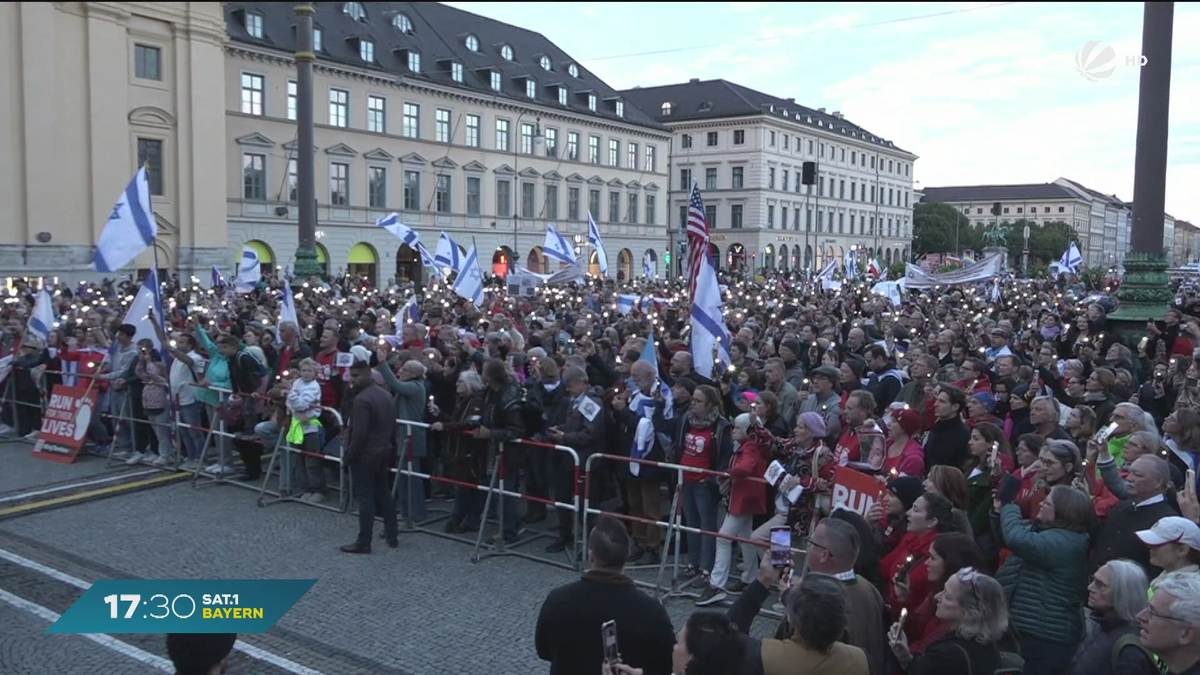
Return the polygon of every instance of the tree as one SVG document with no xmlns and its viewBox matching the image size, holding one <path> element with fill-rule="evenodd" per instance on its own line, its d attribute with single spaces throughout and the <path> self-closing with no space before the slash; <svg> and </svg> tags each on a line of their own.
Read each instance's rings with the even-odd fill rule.
<svg viewBox="0 0 1200 675">
<path fill-rule="evenodd" d="M 1013 223 L 1002 223 L 1001 228 L 1007 228 L 1007 244 L 1010 263 L 1019 266 L 1024 246 L 1024 227 L 1028 225 L 1030 229 L 1029 245 L 1030 253 L 1030 268 L 1047 265 L 1052 262 L 1058 261 L 1071 242 L 1077 240 L 1076 234 L 1066 222 L 1058 221 L 1040 224 L 1021 219 Z"/>
<path fill-rule="evenodd" d="M 970 225 L 969 219 L 956 208 L 946 203 L 922 203 L 915 204 L 914 210 L 913 247 L 913 257 L 931 253 L 948 253 L 955 254 L 965 249 L 978 250 L 982 244 L 982 232 Z"/>
</svg>

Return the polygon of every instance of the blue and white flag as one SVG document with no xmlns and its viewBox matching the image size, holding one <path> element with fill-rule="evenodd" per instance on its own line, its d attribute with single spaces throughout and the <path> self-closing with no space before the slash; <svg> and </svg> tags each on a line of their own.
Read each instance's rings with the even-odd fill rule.
<svg viewBox="0 0 1200 675">
<path fill-rule="evenodd" d="M 1064 253 L 1059 261 L 1061 266 L 1068 269 L 1073 273 L 1076 272 L 1078 267 L 1083 261 L 1081 254 L 1075 242 L 1071 242 L 1068 249 Z"/>
<path fill-rule="evenodd" d="M 590 211 L 588 212 L 589 229 L 589 242 L 595 251 L 598 257 L 598 261 L 602 277 L 607 278 L 608 269 L 607 264 L 607 254 L 599 233 L 598 228 Z M 653 276 L 651 273 L 646 276 Z"/>
<path fill-rule="evenodd" d="M 163 318 L 161 296 L 161 289 L 156 270 L 152 269 L 143 282 L 128 310 L 122 323 L 134 326 L 137 330 L 132 340 L 134 344 L 143 339 L 148 339 L 153 343 L 156 350 L 161 350 L 162 346 L 148 314 L 153 309 L 157 321 L 161 322 Z"/>
<path fill-rule="evenodd" d="M 422 243 L 418 242 L 416 245 L 417 250 L 420 255 L 423 266 L 427 269 L 434 275 L 440 279 L 446 277 L 436 263 L 434 258 L 424 246 Z"/>
<path fill-rule="evenodd" d="M 639 296 L 627 295 L 617 295 L 616 310 L 623 315 L 629 314 L 633 309 L 635 305 L 639 300 Z"/>
<path fill-rule="evenodd" d="M 112 210 L 96 247 L 91 268 L 101 272 L 114 272 L 124 267 L 154 243 L 156 234 L 156 225 L 150 199 L 146 170 L 144 166 L 138 171 L 118 199 Z"/>
<path fill-rule="evenodd" d="M 234 281 L 236 291 L 240 293 L 250 293 L 262 281 L 261 264 L 258 254 L 252 247 L 244 246 L 237 275 Z"/>
<path fill-rule="evenodd" d="M 852 278 L 858 276 L 858 269 L 856 257 L 853 251 L 848 251 L 844 257 L 844 278 Z"/>
<path fill-rule="evenodd" d="M 713 349 L 717 346 L 717 356 L 726 363 L 730 363 L 729 349 L 731 340 L 724 318 L 715 265 L 710 254 L 705 256 L 697 282 L 696 293 L 691 312 L 691 349 L 694 370 L 703 376 L 710 377 L 715 368 Z"/>
<path fill-rule="evenodd" d="M 632 445 L 629 449 L 630 456 L 635 459 L 644 459 L 650 454 L 654 447 L 656 440 L 666 446 L 670 444 L 670 439 L 661 434 L 655 436 L 653 420 L 661 407 L 664 420 L 672 420 L 674 415 L 672 394 L 669 387 L 662 381 L 658 367 L 657 348 L 653 332 L 651 332 L 638 361 L 649 363 L 654 369 L 656 393 L 653 389 L 648 396 L 636 386 L 631 378 L 629 382 L 630 389 L 633 393 L 628 405 L 638 418 Z M 629 469 L 634 476 L 640 475 L 640 465 L 632 462 Z"/>
<path fill-rule="evenodd" d="M 460 272 L 463 263 L 461 255 L 461 249 L 445 232 L 441 232 L 434 260 L 436 265 L 440 266 L 443 270 L 447 268 L 456 272 Z"/>
<path fill-rule="evenodd" d="M 478 307 L 482 307 L 484 299 L 483 275 L 479 265 L 476 249 L 473 245 L 469 250 L 465 261 L 462 265 L 453 287 L 454 292 L 461 297 L 471 301 Z"/>
<path fill-rule="evenodd" d="M 300 325 L 296 310 L 294 296 L 289 281 L 285 279 L 284 284 L 283 296 L 280 308 L 280 323 L 285 322 L 290 322 L 298 328 Z M 281 341 L 279 335 L 279 331 L 276 331 L 277 340 Z"/>
<path fill-rule="evenodd" d="M 398 238 L 410 247 L 415 249 L 419 241 L 419 234 L 401 222 L 399 214 L 393 212 L 376 220 L 376 225 L 386 230 Z"/>
<path fill-rule="evenodd" d="M 43 341 L 47 340 L 50 332 L 54 330 L 55 320 L 52 297 L 48 289 L 44 287 L 38 293 L 34 309 L 28 320 L 27 329 L 28 333 L 36 336 Z"/>
<path fill-rule="evenodd" d="M 649 250 L 643 256 L 643 270 L 644 276 L 651 279 L 655 279 L 657 276 L 657 267 L 656 260 L 651 255 Z"/>
<path fill-rule="evenodd" d="M 999 283 L 999 277 L 993 280 L 990 299 L 992 303 L 1000 304 L 1002 298 Z"/>
<path fill-rule="evenodd" d="M 837 267 L 837 263 L 836 260 L 832 260 L 816 275 L 815 279 L 821 280 L 826 279 L 832 280 Z"/>
<path fill-rule="evenodd" d="M 547 226 L 543 247 L 543 252 L 547 255 L 569 265 L 576 264 L 576 257 L 570 245 L 553 226 Z"/>
<path fill-rule="evenodd" d="M 210 289 L 219 290 L 224 288 L 226 284 L 224 279 L 217 267 L 213 264 L 211 271 L 211 284 Z"/>
<path fill-rule="evenodd" d="M 420 319 L 420 311 L 419 304 L 417 300 L 417 296 L 414 295 L 409 297 L 404 306 L 401 313 L 405 323 L 419 323 Z M 397 334 L 399 334 L 403 324 L 397 324 Z"/>
</svg>

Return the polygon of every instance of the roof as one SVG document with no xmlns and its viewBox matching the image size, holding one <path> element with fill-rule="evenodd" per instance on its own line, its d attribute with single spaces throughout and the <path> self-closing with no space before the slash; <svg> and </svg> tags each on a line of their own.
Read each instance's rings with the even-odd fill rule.
<svg viewBox="0 0 1200 675">
<path fill-rule="evenodd" d="M 923 187 L 924 195 L 923 202 L 975 202 L 1062 199 L 1075 199 L 1079 198 L 1063 186 L 1051 183 L 1034 184 Z"/>
<path fill-rule="evenodd" d="M 1115 195 L 1108 195 L 1096 190 L 1087 187 L 1077 181 L 1065 178 L 1060 178 L 1059 181 L 1064 181 L 1069 183 L 1082 191 L 1087 193 L 1094 198 L 1104 202 L 1112 206 L 1121 208 L 1125 207 L 1125 202 Z"/>
<path fill-rule="evenodd" d="M 751 116 L 763 114 L 772 115 L 834 133 L 841 133 L 856 140 L 911 154 L 883 138 L 839 116 L 798 104 L 794 99 L 783 99 L 721 79 L 702 81 L 694 79 L 689 82 L 651 87 L 639 87 L 620 92 L 628 100 L 657 121 L 664 123 Z M 671 104 L 670 114 L 663 114 L 665 102 Z"/>
<path fill-rule="evenodd" d="M 318 62 L 331 61 L 359 68 L 370 69 L 451 88 L 466 89 L 490 97 L 497 95 L 490 87 L 490 71 L 497 70 L 503 75 L 500 95 L 519 104 L 535 103 L 552 108 L 562 108 L 555 85 L 563 84 L 569 90 L 567 109 L 577 114 L 634 124 L 662 131 L 668 130 L 628 102 L 621 118 L 615 113 L 615 101 L 623 97 L 542 34 L 437 3 L 381 2 L 358 2 L 366 12 L 362 21 L 353 19 L 344 9 L 353 2 L 320 2 L 315 4 L 314 26 L 322 31 Z M 231 41 L 293 53 L 295 49 L 295 4 L 286 2 L 228 2 L 224 11 Z M 244 14 L 248 11 L 264 16 L 263 38 L 254 38 L 245 29 Z M 374 41 L 374 64 L 366 64 L 360 57 L 359 38 Z M 408 70 L 407 49 L 421 53 L 421 66 L 419 74 Z M 464 64 L 464 83 L 453 81 L 450 64 L 454 61 Z M 536 99 L 527 98 L 524 79 L 530 77 L 538 83 Z M 586 93 L 594 93 L 598 98 L 597 113 L 589 110 Z M 407 18 L 411 31 L 403 31 L 392 22 L 401 16 Z M 471 51 L 465 43 L 469 35 L 478 40 L 479 51 Z M 514 58 L 511 62 L 500 55 L 503 46 L 512 47 Z M 548 57 L 551 67 L 548 72 L 539 65 L 542 56 Z M 569 67 L 576 67 L 578 78 L 570 74 Z"/>
</svg>

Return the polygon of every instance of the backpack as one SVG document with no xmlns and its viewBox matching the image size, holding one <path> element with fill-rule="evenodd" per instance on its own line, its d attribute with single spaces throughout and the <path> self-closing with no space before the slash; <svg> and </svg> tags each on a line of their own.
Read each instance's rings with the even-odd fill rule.
<svg viewBox="0 0 1200 675">
<path fill-rule="evenodd" d="M 249 371 L 252 375 L 258 378 L 266 378 L 269 374 L 265 365 L 252 355 L 245 351 L 240 351 L 237 356 L 238 360 L 238 367 L 242 368 L 247 358 L 251 364 Z"/>
</svg>

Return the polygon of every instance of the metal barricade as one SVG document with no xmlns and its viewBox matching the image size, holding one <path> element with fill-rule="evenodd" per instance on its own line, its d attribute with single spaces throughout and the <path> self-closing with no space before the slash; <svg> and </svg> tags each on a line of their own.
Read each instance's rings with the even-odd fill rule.
<svg viewBox="0 0 1200 675">
<path fill-rule="evenodd" d="M 227 431 L 224 420 L 219 417 L 220 407 L 226 405 L 233 394 L 232 390 L 192 383 L 188 385 L 217 392 L 220 396 L 220 404 L 214 407 L 210 416 L 208 428 L 186 424 L 177 418 L 177 427 L 184 429 L 190 429 L 205 432 L 205 438 L 200 454 L 198 466 L 191 470 L 192 476 L 191 483 L 194 488 L 198 488 L 221 484 L 233 485 L 262 493 L 262 486 L 235 479 L 227 469 L 232 468 L 232 458 L 237 454 L 230 451 L 228 441 L 236 439 L 238 435 Z M 218 453 L 217 460 L 218 472 L 209 472 L 205 466 L 208 460 L 210 447 L 215 439 Z"/>
<path fill-rule="evenodd" d="M 340 440 L 339 455 L 333 456 L 323 452 L 313 453 L 291 445 L 287 440 L 290 423 L 279 430 L 279 435 L 262 478 L 257 505 L 263 507 L 282 502 L 299 503 L 339 513 L 346 513 L 349 509 L 352 497 L 347 474 L 348 468 L 343 460 L 348 432 L 340 414 L 336 409 L 329 407 L 321 408 L 335 417 L 338 424 Z M 294 467 L 285 459 L 290 455 L 302 462 L 306 456 L 337 464 L 339 498 L 337 506 L 303 500 L 296 494 L 291 491 L 291 473 Z M 276 492 L 268 491 L 268 484 L 275 468 L 277 459 L 280 459 L 279 488 Z M 274 498 L 268 500 L 268 495 Z"/>
</svg>

